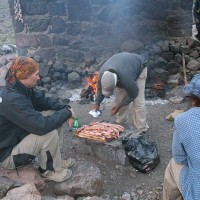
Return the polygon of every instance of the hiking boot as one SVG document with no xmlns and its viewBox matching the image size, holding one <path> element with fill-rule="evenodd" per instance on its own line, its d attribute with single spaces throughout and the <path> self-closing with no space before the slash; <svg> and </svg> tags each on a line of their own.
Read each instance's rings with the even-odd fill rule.
<svg viewBox="0 0 200 200">
<path fill-rule="evenodd" d="M 76 160 L 72 158 L 70 158 L 66 160 L 62 160 L 62 168 L 66 169 L 71 167 L 74 166 L 75 162 L 76 164 Z"/>
<path fill-rule="evenodd" d="M 48 170 L 43 173 L 40 173 L 40 174 L 44 180 L 58 182 L 63 182 L 70 178 L 72 174 L 72 170 L 68 169 L 62 169 L 59 171 L 50 171 Z"/>
</svg>

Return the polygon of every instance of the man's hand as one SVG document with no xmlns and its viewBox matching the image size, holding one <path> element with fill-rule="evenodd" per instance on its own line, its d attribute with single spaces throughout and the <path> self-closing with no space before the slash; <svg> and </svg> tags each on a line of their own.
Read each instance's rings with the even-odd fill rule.
<svg viewBox="0 0 200 200">
<path fill-rule="evenodd" d="M 111 108 L 111 114 L 112 116 L 116 114 L 119 110 L 121 107 L 121 106 L 117 104 L 115 105 Z"/>
<path fill-rule="evenodd" d="M 71 128 L 74 120 L 74 118 L 69 118 L 67 121 L 68 126 Z"/>
<path fill-rule="evenodd" d="M 70 110 L 72 114 L 71 119 L 70 117 L 67 121 L 68 126 L 71 128 L 75 117 L 76 116 L 74 110 L 70 108 L 69 110 Z"/>
<path fill-rule="evenodd" d="M 101 105 L 95 104 L 94 103 L 93 108 L 95 111 L 99 110 L 100 106 Z"/>
</svg>

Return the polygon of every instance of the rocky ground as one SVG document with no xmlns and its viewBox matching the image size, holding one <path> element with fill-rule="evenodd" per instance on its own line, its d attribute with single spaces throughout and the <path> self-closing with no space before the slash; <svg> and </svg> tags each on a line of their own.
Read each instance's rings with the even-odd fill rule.
<svg viewBox="0 0 200 200">
<path fill-rule="evenodd" d="M 2 46 L 4 44 L 15 44 L 14 33 L 12 25 L 12 22 L 9 9 L 7 0 L 0 0 L 0 11 L 1 9 L 0 16 L 0 46 Z"/>
</svg>

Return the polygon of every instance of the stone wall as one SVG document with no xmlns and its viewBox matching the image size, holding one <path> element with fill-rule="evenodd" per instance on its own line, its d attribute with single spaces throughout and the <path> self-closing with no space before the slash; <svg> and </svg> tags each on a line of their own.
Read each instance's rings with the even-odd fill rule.
<svg viewBox="0 0 200 200">
<path fill-rule="evenodd" d="M 13 25 L 16 36 L 16 46 L 20 49 L 17 53 L 38 56 L 49 61 L 60 61 L 66 66 L 75 67 L 82 64 L 87 56 L 93 56 L 98 64 L 102 60 L 102 56 L 115 53 L 119 51 L 120 47 L 125 41 L 134 40 L 139 40 L 146 46 L 160 40 L 164 40 L 169 37 L 186 36 L 191 35 L 192 19 L 192 1 L 184 0 L 173 0 L 169 1 L 157 0 L 53 0 L 20 0 L 21 12 L 23 21 L 16 20 L 16 16 L 14 8 L 14 0 L 8 0 L 11 13 L 13 20 Z"/>
<path fill-rule="evenodd" d="M 0 11 L 1 9 L 0 16 L 0 46 L 2 46 L 4 44 L 14 44 L 15 42 L 14 37 L 14 33 L 13 28 L 12 21 L 9 8 L 8 2 L 4 0 L 0 0 Z"/>
</svg>

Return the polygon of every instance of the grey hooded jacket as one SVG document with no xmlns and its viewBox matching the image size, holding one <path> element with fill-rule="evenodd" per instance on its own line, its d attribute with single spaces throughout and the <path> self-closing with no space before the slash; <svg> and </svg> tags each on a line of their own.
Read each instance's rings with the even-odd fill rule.
<svg viewBox="0 0 200 200">
<path fill-rule="evenodd" d="M 139 89 L 138 88 L 136 80 L 137 80 L 142 71 L 147 65 L 147 58 L 141 55 L 136 54 L 132 53 L 123 52 L 114 55 L 111 57 L 104 63 L 99 72 L 97 93 L 96 102 L 99 106 L 102 101 L 103 101 L 104 97 L 102 93 L 101 78 L 104 72 L 107 71 L 113 72 L 117 74 L 118 79 L 116 87 L 124 88 L 127 92 L 128 96 L 121 100 L 120 106 L 128 105 L 131 102 L 138 96 Z"/>
</svg>

